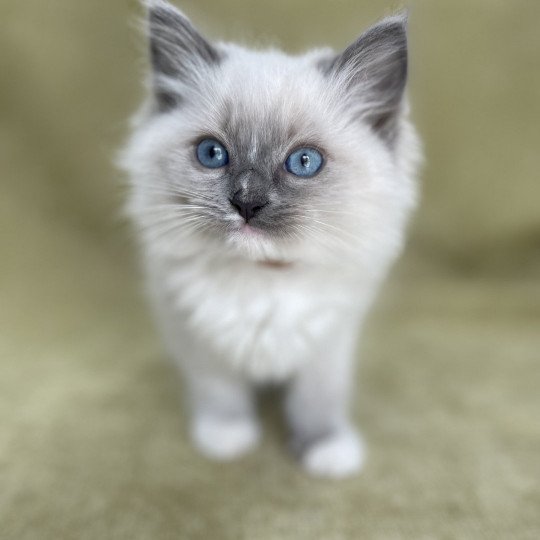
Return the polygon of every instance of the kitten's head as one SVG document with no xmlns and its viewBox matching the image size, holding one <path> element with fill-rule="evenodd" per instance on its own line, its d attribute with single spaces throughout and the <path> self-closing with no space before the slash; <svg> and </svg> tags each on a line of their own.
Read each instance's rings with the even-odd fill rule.
<svg viewBox="0 0 540 540">
<path fill-rule="evenodd" d="M 147 11 L 152 67 L 151 96 L 123 158 L 134 182 L 129 210 L 143 229 L 148 246 L 178 254 L 192 250 L 208 250 L 259 261 L 304 262 L 366 261 L 368 265 L 392 256 L 400 247 L 405 218 L 414 200 L 414 186 L 410 177 L 415 159 L 415 136 L 405 118 L 404 92 L 407 68 L 406 18 L 402 14 L 382 20 L 339 55 L 322 49 L 297 57 L 274 51 L 252 51 L 230 44 L 215 44 L 205 40 L 184 15 L 163 0 L 151 0 Z"/>
</svg>

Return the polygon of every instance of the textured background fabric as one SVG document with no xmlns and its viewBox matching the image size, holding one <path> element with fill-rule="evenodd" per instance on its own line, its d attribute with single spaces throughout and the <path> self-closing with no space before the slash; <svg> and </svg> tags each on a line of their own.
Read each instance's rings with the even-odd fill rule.
<svg viewBox="0 0 540 540">
<path fill-rule="evenodd" d="M 65 0 L 0 1 L 0 539 L 295 539 L 540 539 L 540 157 L 540 3 L 531 1 L 413 2 L 411 17 L 411 89 L 414 114 L 425 142 L 427 159 L 423 175 L 423 204 L 413 223 L 408 251 L 392 275 L 364 331 L 355 413 L 369 443 L 369 460 L 362 476 L 338 483 L 306 478 L 285 451 L 285 430 L 270 396 L 262 401 L 265 435 L 261 448 L 238 464 L 218 465 L 200 458 L 187 443 L 178 385 L 156 338 L 144 301 L 130 231 L 119 216 L 123 188 L 111 161 L 126 132 L 127 118 L 141 98 L 144 46 L 135 28 L 140 11 L 135 0 L 76 2 Z M 322 42 L 342 48 L 373 20 L 386 13 L 390 2 L 276 0 L 269 2 L 185 0 L 181 6 L 211 37 L 281 45 L 294 52 Z"/>
</svg>

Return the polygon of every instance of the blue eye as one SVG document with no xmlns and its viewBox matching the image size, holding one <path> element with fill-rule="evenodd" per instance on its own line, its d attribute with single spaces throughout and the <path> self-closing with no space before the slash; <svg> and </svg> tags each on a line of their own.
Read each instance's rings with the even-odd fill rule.
<svg viewBox="0 0 540 540">
<path fill-rule="evenodd" d="M 285 163 L 287 171 L 297 176 L 304 177 L 312 177 L 320 170 L 323 164 L 323 158 L 320 152 L 312 148 L 302 148 L 295 151 L 289 155 Z"/>
<path fill-rule="evenodd" d="M 229 158 L 228 153 L 224 146 L 214 139 L 205 139 L 198 144 L 197 151 L 197 158 L 202 165 L 208 168 L 219 168 L 228 164 Z"/>
</svg>

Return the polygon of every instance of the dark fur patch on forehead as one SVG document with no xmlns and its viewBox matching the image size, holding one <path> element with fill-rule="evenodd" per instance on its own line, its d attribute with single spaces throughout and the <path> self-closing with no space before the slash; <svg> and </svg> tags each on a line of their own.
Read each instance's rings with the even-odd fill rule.
<svg viewBox="0 0 540 540">
<path fill-rule="evenodd" d="M 275 164 L 275 158 L 279 151 L 285 149 L 292 137 L 298 131 L 292 124 L 288 124 L 279 113 L 271 114 L 267 110 L 257 115 L 257 111 L 249 111 L 238 104 L 229 104 L 224 111 L 223 126 L 223 131 L 226 135 L 228 144 L 232 146 L 237 161 L 243 162 L 246 167 L 257 165 L 258 167 L 268 171 L 272 169 Z"/>
<path fill-rule="evenodd" d="M 299 114 L 292 117 L 283 110 L 279 101 L 272 105 L 262 104 L 260 108 L 250 108 L 241 102 L 236 102 L 229 101 L 222 111 L 221 130 L 225 139 L 223 142 L 229 145 L 235 162 L 246 168 L 254 167 L 269 173 L 285 160 L 289 152 L 300 145 L 323 147 L 322 135 L 314 124 L 306 115 Z"/>
</svg>

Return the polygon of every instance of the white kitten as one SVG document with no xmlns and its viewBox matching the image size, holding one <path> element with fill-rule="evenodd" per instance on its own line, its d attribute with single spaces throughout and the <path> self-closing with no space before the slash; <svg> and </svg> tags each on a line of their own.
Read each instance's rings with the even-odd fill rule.
<svg viewBox="0 0 540 540">
<path fill-rule="evenodd" d="M 217 459 L 232 459 L 253 448 L 259 439 L 253 392 L 258 383 L 279 382 L 286 383 L 285 409 L 293 446 L 306 469 L 316 475 L 343 476 L 359 470 L 363 460 L 362 442 L 348 419 L 354 352 L 360 324 L 389 265 L 401 250 L 406 222 L 416 198 L 414 175 L 419 155 L 417 137 L 408 121 L 404 93 L 407 65 L 406 20 L 403 15 L 386 18 L 366 32 L 340 55 L 320 49 L 301 56 L 290 56 L 276 50 L 253 51 L 229 44 L 207 42 L 178 10 L 162 0 L 152 0 L 147 7 L 152 68 L 151 94 L 138 119 L 122 161 L 131 178 L 130 213 L 139 230 L 151 297 L 169 353 L 183 372 L 190 407 L 192 440 L 204 454 Z"/>
</svg>

